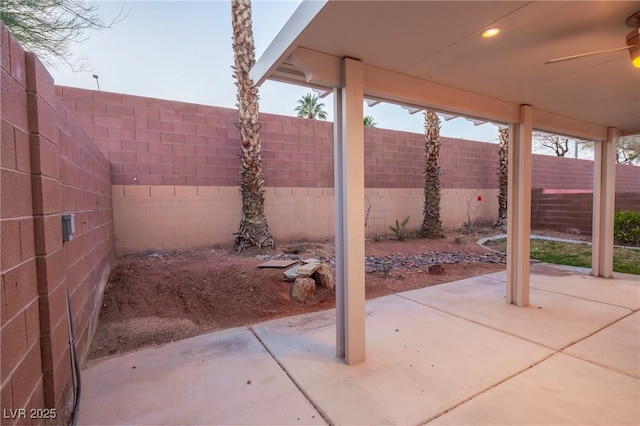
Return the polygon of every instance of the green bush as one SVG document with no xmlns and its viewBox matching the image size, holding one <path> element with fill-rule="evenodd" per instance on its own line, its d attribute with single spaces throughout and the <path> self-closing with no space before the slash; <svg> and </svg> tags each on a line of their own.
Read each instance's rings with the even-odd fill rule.
<svg viewBox="0 0 640 426">
<path fill-rule="evenodd" d="M 617 242 L 621 244 L 640 246 L 640 213 L 630 210 L 623 210 L 615 213 L 614 218 L 614 236 Z"/>
</svg>

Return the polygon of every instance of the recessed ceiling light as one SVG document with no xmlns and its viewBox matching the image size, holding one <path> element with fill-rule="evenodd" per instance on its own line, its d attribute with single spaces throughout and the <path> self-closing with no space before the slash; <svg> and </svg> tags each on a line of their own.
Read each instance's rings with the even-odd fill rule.
<svg viewBox="0 0 640 426">
<path fill-rule="evenodd" d="M 484 38 L 490 38 L 496 36 L 500 31 L 500 29 L 498 28 L 489 28 L 481 33 L 481 36 Z"/>
</svg>

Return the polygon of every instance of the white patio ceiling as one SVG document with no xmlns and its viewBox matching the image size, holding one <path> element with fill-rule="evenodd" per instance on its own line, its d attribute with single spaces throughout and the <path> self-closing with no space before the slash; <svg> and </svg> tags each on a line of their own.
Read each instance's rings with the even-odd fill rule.
<svg viewBox="0 0 640 426">
<path fill-rule="evenodd" d="M 534 128 L 602 140 L 606 138 L 606 127 L 615 127 L 625 134 L 640 133 L 640 69 L 634 67 L 626 50 L 549 65 L 543 63 L 549 59 L 591 51 L 624 46 L 626 34 L 632 30 L 625 25 L 626 18 L 640 9 L 640 2 L 618 1 L 581 2 L 530 2 L 332 1 L 309 1 L 302 4 L 254 67 L 251 75 L 257 83 L 270 79 L 325 88 L 340 87 L 341 57 L 352 57 L 365 64 L 365 97 L 505 122 L 517 121 L 520 105 L 527 104 L 534 108 Z M 483 39 L 479 34 L 488 27 L 500 27 L 501 33 L 492 39 Z"/>
</svg>

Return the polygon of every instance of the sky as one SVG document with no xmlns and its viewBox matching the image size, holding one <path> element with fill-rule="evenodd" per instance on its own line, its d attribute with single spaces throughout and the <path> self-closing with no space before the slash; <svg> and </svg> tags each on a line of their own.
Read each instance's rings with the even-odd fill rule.
<svg viewBox="0 0 640 426">
<path fill-rule="evenodd" d="M 105 21 L 111 21 L 122 9 L 128 16 L 111 29 L 87 32 L 88 39 L 74 46 L 74 53 L 88 61 L 92 67 L 82 72 L 75 72 L 63 64 L 48 67 L 57 84 L 92 89 L 98 88 L 92 74 L 98 74 L 101 90 L 150 97 L 234 108 L 236 92 L 231 69 L 233 62 L 230 1 L 139 1 L 133 2 L 99 1 L 99 10 Z M 300 3 L 300 0 L 279 1 L 253 0 L 253 25 L 257 59 L 259 58 Z M 312 89 L 267 80 L 260 88 L 260 112 L 293 116 L 297 100 Z M 379 104 L 372 108 L 364 104 L 365 114 L 373 117 L 377 127 L 419 133 L 423 132 L 424 116 L 420 113 L 412 115 L 398 105 Z M 478 126 L 462 118 L 442 122 L 441 136 L 497 143 L 498 128 L 490 123 Z M 333 94 L 321 100 L 325 105 L 329 120 L 333 120 Z"/>
</svg>

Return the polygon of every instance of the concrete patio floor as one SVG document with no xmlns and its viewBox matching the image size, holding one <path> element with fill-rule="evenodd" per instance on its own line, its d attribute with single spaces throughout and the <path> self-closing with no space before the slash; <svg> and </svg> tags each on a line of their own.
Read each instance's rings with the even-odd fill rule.
<svg viewBox="0 0 640 426">
<path fill-rule="evenodd" d="M 82 396 L 78 424 L 359 424 L 549 424 L 639 425 L 640 417 L 640 277 L 616 273 L 613 279 L 594 278 L 574 269 L 539 264 L 532 267 L 530 307 L 520 308 L 504 303 L 505 273 L 500 272 L 367 301 L 367 361 L 350 367 L 335 357 L 335 310 L 322 311 L 204 335 L 90 363 L 82 373 Z"/>
</svg>

